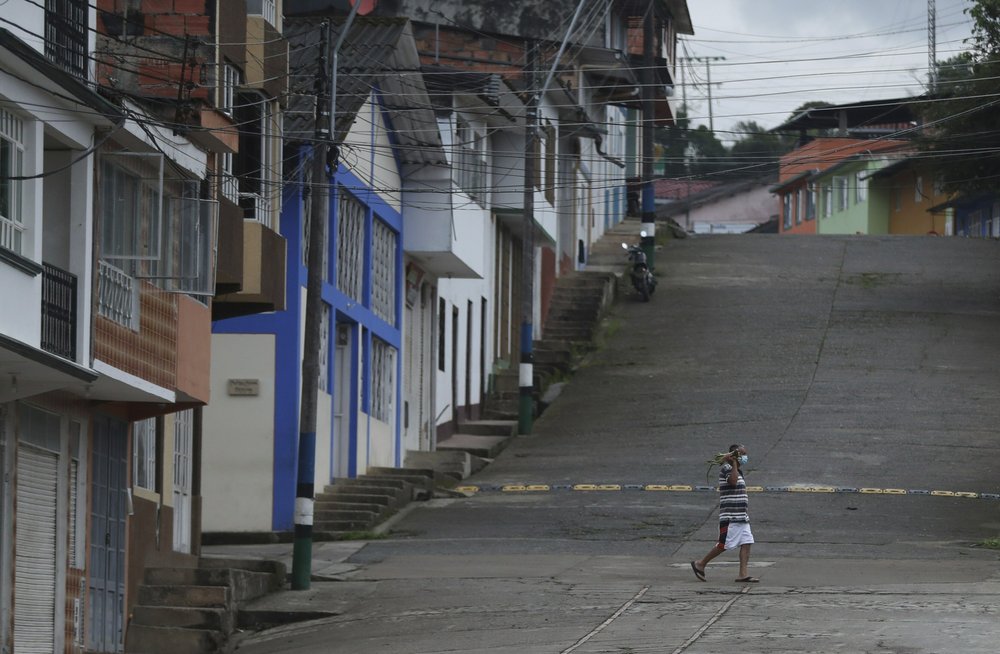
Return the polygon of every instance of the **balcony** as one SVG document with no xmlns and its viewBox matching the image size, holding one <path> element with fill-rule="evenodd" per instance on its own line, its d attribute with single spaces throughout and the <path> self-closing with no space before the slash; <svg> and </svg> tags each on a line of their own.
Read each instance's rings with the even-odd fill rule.
<svg viewBox="0 0 1000 654">
<path fill-rule="evenodd" d="M 217 320 L 272 311 L 279 311 L 285 309 L 285 282 L 286 242 L 284 238 L 261 223 L 254 220 L 242 220 L 243 242 L 243 269 L 241 291 L 216 296 L 212 304 L 212 319 Z"/>
<path fill-rule="evenodd" d="M 41 326 L 41 348 L 51 353 L 69 360 L 76 360 L 77 292 L 77 277 L 47 263 L 43 267 L 42 281 Z"/>
</svg>

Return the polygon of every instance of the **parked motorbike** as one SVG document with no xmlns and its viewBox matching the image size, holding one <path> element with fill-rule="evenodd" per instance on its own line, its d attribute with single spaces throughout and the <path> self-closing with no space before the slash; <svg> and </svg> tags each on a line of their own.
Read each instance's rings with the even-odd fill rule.
<svg viewBox="0 0 1000 654">
<path fill-rule="evenodd" d="M 647 258 L 643 249 L 637 245 L 630 246 L 623 242 L 621 247 L 626 250 L 630 266 L 629 272 L 631 281 L 634 287 L 639 293 L 644 301 L 649 301 L 650 297 L 655 291 L 657 281 L 649 269 L 647 263 Z M 645 236 L 644 232 L 641 236 Z"/>
</svg>

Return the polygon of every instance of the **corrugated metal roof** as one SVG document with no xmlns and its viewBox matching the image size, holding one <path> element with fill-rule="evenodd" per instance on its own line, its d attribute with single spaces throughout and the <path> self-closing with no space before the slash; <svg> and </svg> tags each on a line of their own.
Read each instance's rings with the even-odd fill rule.
<svg viewBox="0 0 1000 654">
<path fill-rule="evenodd" d="M 338 57 L 336 124 L 336 140 L 340 141 L 346 136 L 360 109 L 374 91 L 378 90 L 383 108 L 388 112 L 397 147 L 397 157 L 403 163 L 442 164 L 446 161 L 436 121 L 419 68 L 419 60 L 409 21 L 403 18 L 357 17 L 342 45 Z M 324 19 L 331 22 L 331 49 L 344 25 L 344 17 L 313 16 L 305 18 L 286 18 L 284 26 L 289 45 L 289 98 L 284 121 L 285 136 L 290 140 L 312 141 L 315 131 L 315 85 L 320 57 L 321 25 Z"/>
</svg>

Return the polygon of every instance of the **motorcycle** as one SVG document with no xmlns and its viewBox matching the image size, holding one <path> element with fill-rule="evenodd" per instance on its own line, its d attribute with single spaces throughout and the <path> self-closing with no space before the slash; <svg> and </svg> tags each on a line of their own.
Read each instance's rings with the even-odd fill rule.
<svg viewBox="0 0 1000 654">
<path fill-rule="evenodd" d="M 639 293 L 644 301 L 649 301 L 650 297 L 655 291 L 657 281 L 649 269 L 647 263 L 647 257 L 643 249 L 638 245 L 629 246 L 628 244 L 623 242 L 621 247 L 626 250 L 630 266 L 629 272 L 631 281 L 634 287 Z"/>
</svg>

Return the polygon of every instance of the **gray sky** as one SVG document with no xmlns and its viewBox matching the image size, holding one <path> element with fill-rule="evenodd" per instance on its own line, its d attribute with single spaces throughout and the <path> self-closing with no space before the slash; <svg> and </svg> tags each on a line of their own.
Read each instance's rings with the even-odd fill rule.
<svg viewBox="0 0 1000 654">
<path fill-rule="evenodd" d="M 723 133 L 742 120 L 754 120 L 768 129 L 779 125 L 803 102 L 821 100 L 835 103 L 919 95 L 928 76 L 927 0 L 687 0 L 696 34 L 683 37 L 679 52 L 680 57 L 725 57 L 724 61 L 710 61 L 715 129 L 722 140 L 729 141 L 734 135 Z M 945 59 L 966 48 L 962 40 L 970 36 L 971 20 L 962 10 L 971 5 L 971 0 L 937 0 L 936 59 Z M 706 62 L 685 62 L 685 90 L 695 125 L 709 125 Z M 681 101 L 682 89 L 678 88 L 677 101 Z"/>
</svg>

